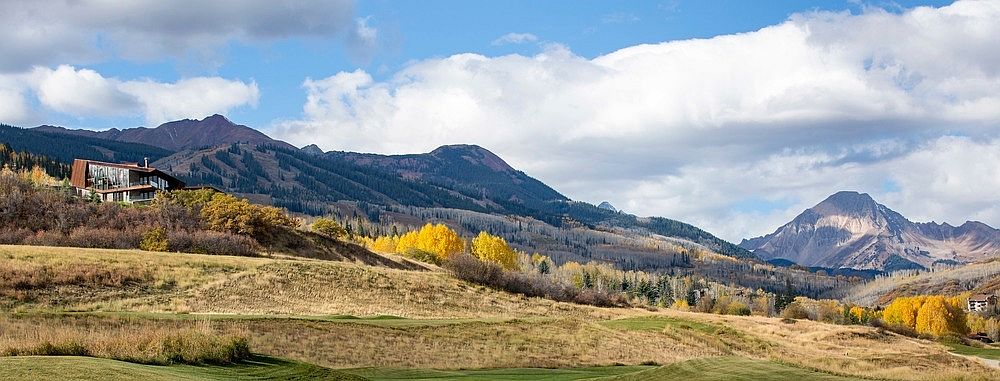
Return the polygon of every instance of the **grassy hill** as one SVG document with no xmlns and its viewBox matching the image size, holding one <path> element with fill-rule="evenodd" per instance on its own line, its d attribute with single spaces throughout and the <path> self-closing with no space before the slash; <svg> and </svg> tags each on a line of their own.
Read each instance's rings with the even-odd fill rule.
<svg viewBox="0 0 1000 381">
<path fill-rule="evenodd" d="M 439 270 L 405 270 L 354 263 L 295 258 L 251 258 L 117 250 L 5 246 L 0 247 L 0 279 L 14 279 L 44 272 L 59 280 L 82 269 L 111 269 L 118 274 L 139 274 L 125 286 L 111 286 L 101 282 L 58 282 L 20 290 L 15 282 L 0 282 L 0 296 L 6 312 L 0 320 L 0 354 L 7 346 L 47 335 L 126 335 L 151 329 L 171 331 L 198 329 L 230 335 L 247 335 L 252 352 L 313 364 L 375 379 L 424 378 L 445 374 L 445 379 L 493 379 L 507 373 L 513 379 L 584 379 L 587 372 L 644 379 L 696 374 L 709 378 L 722 374 L 749 379 L 772 373 L 789 377 L 838 379 L 832 375 L 902 380 L 937 379 L 959 375 L 998 377 L 980 364 L 949 354 L 946 346 L 860 326 L 842 326 L 806 321 L 788 324 L 774 318 L 709 315 L 665 309 L 657 310 L 589 307 L 509 294 L 458 281 Z M 194 367 L 175 365 L 160 367 L 87 359 L 60 358 L 55 362 L 27 357 L 0 360 L 0 375 L 33 370 L 52 373 L 50 364 L 62 364 L 62 371 L 83 374 L 96 368 L 119 369 L 152 379 L 189 377 L 194 371 L 222 372 L 214 378 L 241 378 L 239 372 L 277 372 L 282 367 L 261 369 L 246 365 Z M 580 367 L 655 364 L 659 367 L 602 370 L 574 369 Z M 289 372 L 323 372 L 317 369 L 295 365 Z"/>
</svg>

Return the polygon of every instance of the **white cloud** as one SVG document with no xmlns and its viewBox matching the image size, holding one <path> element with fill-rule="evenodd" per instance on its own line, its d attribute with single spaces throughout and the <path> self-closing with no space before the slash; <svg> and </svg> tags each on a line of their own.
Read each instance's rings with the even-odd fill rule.
<svg viewBox="0 0 1000 381">
<path fill-rule="evenodd" d="M 634 46 L 588 60 L 557 44 L 532 57 L 512 55 L 498 57 L 464 54 L 415 62 L 384 81 L 375 81 L 365 71 L 345 72 L 303 83 L 309 97 L 301 119 L 277 122 L 273 134 L 296 144 L 318 143 L 324 148 L 396 153 L 428 151 L 441 144 L 478 143 L 496 152 L 512 163 L 576 199 L 597 202 L 606 199 L 630 212 L 671 217 L 694 222 L 731 240 L 772 231 L 778 224 L 837 190 L 852 189 L 874 193 L 891 176 L 903 190 L 883 196 L 902 212 L 925 218 L 913 205 L 926 200 L 942 203 L 936 218 L 959 222 L 970 216 L 1000 226 L 1000 216 L 994 212 L 1000 195 L 956 193 L 942 184 L 940 193 L 898 173 L 947 175 L 955 189 L 976 186 L 982 173 L 1000 168 L 1000 159 L 983 159 L 980 172 L 952 170 L 932 159 L 937 155 L 953 157 L 952 166 L 970 158 L 956 155 L 972 143 L 941 136 L 970 134 L 996 140 L 1000 132 L 1000 1 L 960 1 L 942 8 L 921 7 L 897 13 L 868 8 L 863 14 L 815 13 L 795 15 L 785 22 L 750 33 Z M 775 204 L 762 210 L 743 208 L 756 200 Z M 926 158 L 917 154 L 926 147 L 935 148 Z M 949 202 L 948 195 L 967 198 Z"/>
<path fill-rule="evenodd" d="M 29 116 L 45 110 L 49 110 L 79 118 L 117 116 L 143 116 L 148 124 L 157 125 L 166 121 L 184 118 L 198 118 L 215 113 L 226 113 L 232 109 L 244 106 L 256 106 L 259 99 L 259 90 L 256 83 L 215 77 L 193 77 L 170 83 L 157 82 L 152 80 L 123 80 L 105 77 L 96 71 L 88 69 L 78 69 L 72 66 L 64 65 L 54 68 L 37 67 L 28 73 L 0 75 L 0 123 L 18 123 L 36 119 Z M 40 110 L 30 106 L 26 98 L 28 94 L 32 95 Z"/>
<path fill-rule="evenodd" d="M 256 42 L 292 37 L 328 37 L 340 35 L 352 27 L 353 0 L 238 0 L 207 1 L 189 0 L 158 1 L 154 0 L 112 1 L 98 0 L 59 0 L 55 1 L 7 0 L 0 3 L 0 14 L 5 15 L 5 43 L 0 46 L 0 71 L 23 71 L 37 65 L 92 62 L 111 56 L 118 56 L 135 59 L 153 59 L 166 56 L 209 55 L 229 41 Z"/>
<path fill-rule="evenodd" d="M 122 83 L 113 79 L 108 79 L 93 70 L 85 69 L 78 70 L 68 65 L 62 65 L 55 69 L 43 68 L 36 68 L 32 74 L 36 94 L 40 103 L 58 112 L 77 115 L 111 116 L 127 114 L 134 109 L 137 104 L 134 98 L 118 89 Z"/>
<path fill-rule="evenodd" d="M 198 77 L 180 80 L 174 83 L 162 83 L 151 81 L 132 81 L 121 84 L 122 91 L 134 96 L 141 105 L 142 111 L 148 123 L 155 125 L 168 121 L 186 118 L 199 118 L 216 113 L 225 114 L 234 108 L 242 106 L 256 106 L 259 99 L 259 89 L 255 82 L 248 83 L 216 77 Z"/>
<path fill-rule="evenodd" d="M 369 16 L 355 19 L 355 24 L 348 37 L 348 46 L 354 59 L 363 62 L 369 62 L 378 47 L 379 39 L 379 33 L 378 29 L 371 25 L 372 16 Z"/>
<path fill-rule="evenodd" d="M 28 107 L 23 92 L 23 87 L 16 78 L 12 78 L 0 75 L 0 123 L 18 123 L 26 120 L 28 116 Z"/>
<path fill-rule="evenodd" d="M 504 35 L 492 41 L 492 45 L 497 46 L 501 45 L 514 44 L 519 44 L 523 43 L 534 42 L 538 40 L 538 38 L 536 35 L 529 33 L 513 33 L 513 32 Z"/>
</svg>

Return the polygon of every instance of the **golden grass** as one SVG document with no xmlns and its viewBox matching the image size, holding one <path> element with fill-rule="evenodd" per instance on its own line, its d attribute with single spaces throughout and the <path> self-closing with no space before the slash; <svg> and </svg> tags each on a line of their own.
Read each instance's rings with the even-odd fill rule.
<svg viewBox="0 0 1000 381">
<path fill-rule="evenodd" d="M 836 374 L 859 376 L 870 378 L 901 380 L 1000 379 L 1000 372 L 987 368 L 978 363 L 949 354 L 946 346 L 931 341 L 916 339 L 866 326 L 847 326 L 800 320 L 792 324 L 784 323 L 778 318 L 726 316 L 669 311 L 669 315 L 725 325 L 768 342 L 776 344 L 760 355 L 759 358 L 779 361 Z M 758 357 L 755 353 L 744 353 L 749 357 Z"/>
<path fill-rule="evenodd" d="M 221 333 L 215 330 L 210 322 L 190 323 L 181 326 L 146 320 L 130 319 L 23 319 L 0 316 L 0 356 L 24 356 L 41 355 L 98 357 L 145 364 L 226 364 L 250 358 L 248 341 L 243 334 Z"/>
<path fill-rule="evenodd" d="M 333 367 L 413 367 L 428 368 L 553 367 L 644 363 L 650 360 L 662 364 L 706 356 L 733 355 L 787 363 L 837 374 L 883 379 L 916 380 L 998 378 L 1000 374 L 972 361 L 949 354 L 943 345 L 858 326 L 844 326 L 806 321 L 787 324 L 776 318 L 725 316 L 665 310 L 654 312 L 636 309 L 590 307 L 519 296 L 458 281 L 442 271 L 413 271 L 308 259 L 231 257 L 132 251 L 0 246 L 0 260 L 27 266 L 125 268 L 143 269 L 151 275 L 148 282 L 127 292 L 97 283 L 40 289 L 37 301 L 16 303 L 17 310 L 30 313 L 57 310 L 115 311 L 187 313 L 215 321 L 212 328 L 230 335 L 248 331 L 251 347 L 263 353 Z M 451 319 L 446 321 L 423 322 L 408 320 L 395 322 L 337 321 L 249 318 L 251 314 L 309 316 L 345 314 L 360 316 L 391 315 L 417 319 Z M 607 319 L 641 316 L 665 317 L 692 322 L 649 330 L 617 329 L 601 323 Z M 60 326 L 66 317 L 41 317 L 29 314 L 25 321 L 41 331 Z M 148 320 L 153 325 L 187 329 L 198 323 L 189 319 L 158 319 Z M 234 313 L 247 319 L 202 314 Z M 108 317 L 90 316 L 79 319 L 101 322 Z"/>
<path fill-rule="evenodd" d="M 8 263 L 66 269 L 81 266 L 96 266 L 106 268 L 129 267 L 148 271 L 152 277 L 147 287 L 128 291 L 117 287 L 55 288 L 40 290 L 38 302 L 18 304 L 18 310 L 51 309 L 97 311 L 148 311 L 194 313 L 283 314 L 324 315 L 346 314 L 363 316 L 390 315 L 414 318 L 461 318 L 553 316 L 587 316 L 610 318 L 620 312 L 510 294 L 456 280 L 443 271 L 409 271 L 351 263 L 289 258 L 257 258 L 145 252 L 141 251 L 17 246 L 0 246 L 0 257 Z"/>
</svg>

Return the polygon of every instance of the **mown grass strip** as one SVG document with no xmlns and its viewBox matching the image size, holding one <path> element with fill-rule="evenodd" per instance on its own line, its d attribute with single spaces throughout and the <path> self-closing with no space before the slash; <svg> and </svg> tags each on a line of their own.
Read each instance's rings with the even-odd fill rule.
<svg viewBox="0 0 1000 381">
<path fill-rule="evenodd" d="M 633 374 L 623 375 L 613 379 L 617 381 L 678 380 L 691 381 L 773 381 L 796 380 L 837 381 L 849 381 L 861 379 L 838 376 L 770 361 L 756 360 L 739 357 L 718 357 L 714 358 L 704 358 L 685 361 Z"/>
<path fill-rule="evenodd" d="M 304 363 L 263 356 L 257 356 L 249 361 L 227 366 L 201 366 L 179 365 L 163 366 L 143 365 L 107 359 L 84 357 L 62 357 L 26 356 L 24 357 L 0 357 L 0 380 L 107 380 L 111 381 L 126 380 L 158 381 L 165 380 L 216 380 L 220 381 L 241 380 L 317 380 L 360 381 L 366 379 L 356 375 Z"/>
<path fill-rule="evenodd" d="M 549 381 L 603 380 L 627 374 L 635 373 L 654 368 L 649 366 L 613 366 L 609 367 L 592 367 L 559 369 L 531 368 L 482 369 L 476 370 L 438 370 L 383 368 L 366 368 L 349 370 L 345 371 L 375 381 L 417 381 L 426 380 L 445 381 L 449 380 L 462 381 L 495 380 L 506 381 L 544 380 Z"/>
</svg>

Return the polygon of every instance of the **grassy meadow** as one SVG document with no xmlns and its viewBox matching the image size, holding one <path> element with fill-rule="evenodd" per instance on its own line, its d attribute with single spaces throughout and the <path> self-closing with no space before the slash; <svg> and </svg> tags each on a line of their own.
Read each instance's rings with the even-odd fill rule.
<svg viewBox="0 0 1000 381">
<path fill-rule="evenodd" d="M 803 320 L 788 323 L 776 318 L 703 314 L 666 309 L 599 308 L 524 297 L 462 282 L 437 269 L 407 270 L 356 263 L 297 258 L 254 258 L 115 250 L 12 246 L 0 246 L 0 354 L 19 356 L 0 357 L 0 377 L 54 379 L 60 374 L 99 375 L 106 379 L 281 379 L 466 380 L 691 379 L 814 379 L 959 380 L 1000 379 L 1000 373 L 976 361 L 949 353 L 958 349 L 865 326 L 843 326 Z M 238 348 L 243 339 L 250 354 L 225 357 L 216 348 Z M 179 355 L 178 347 L 192 349 Z"/>
</svg>

